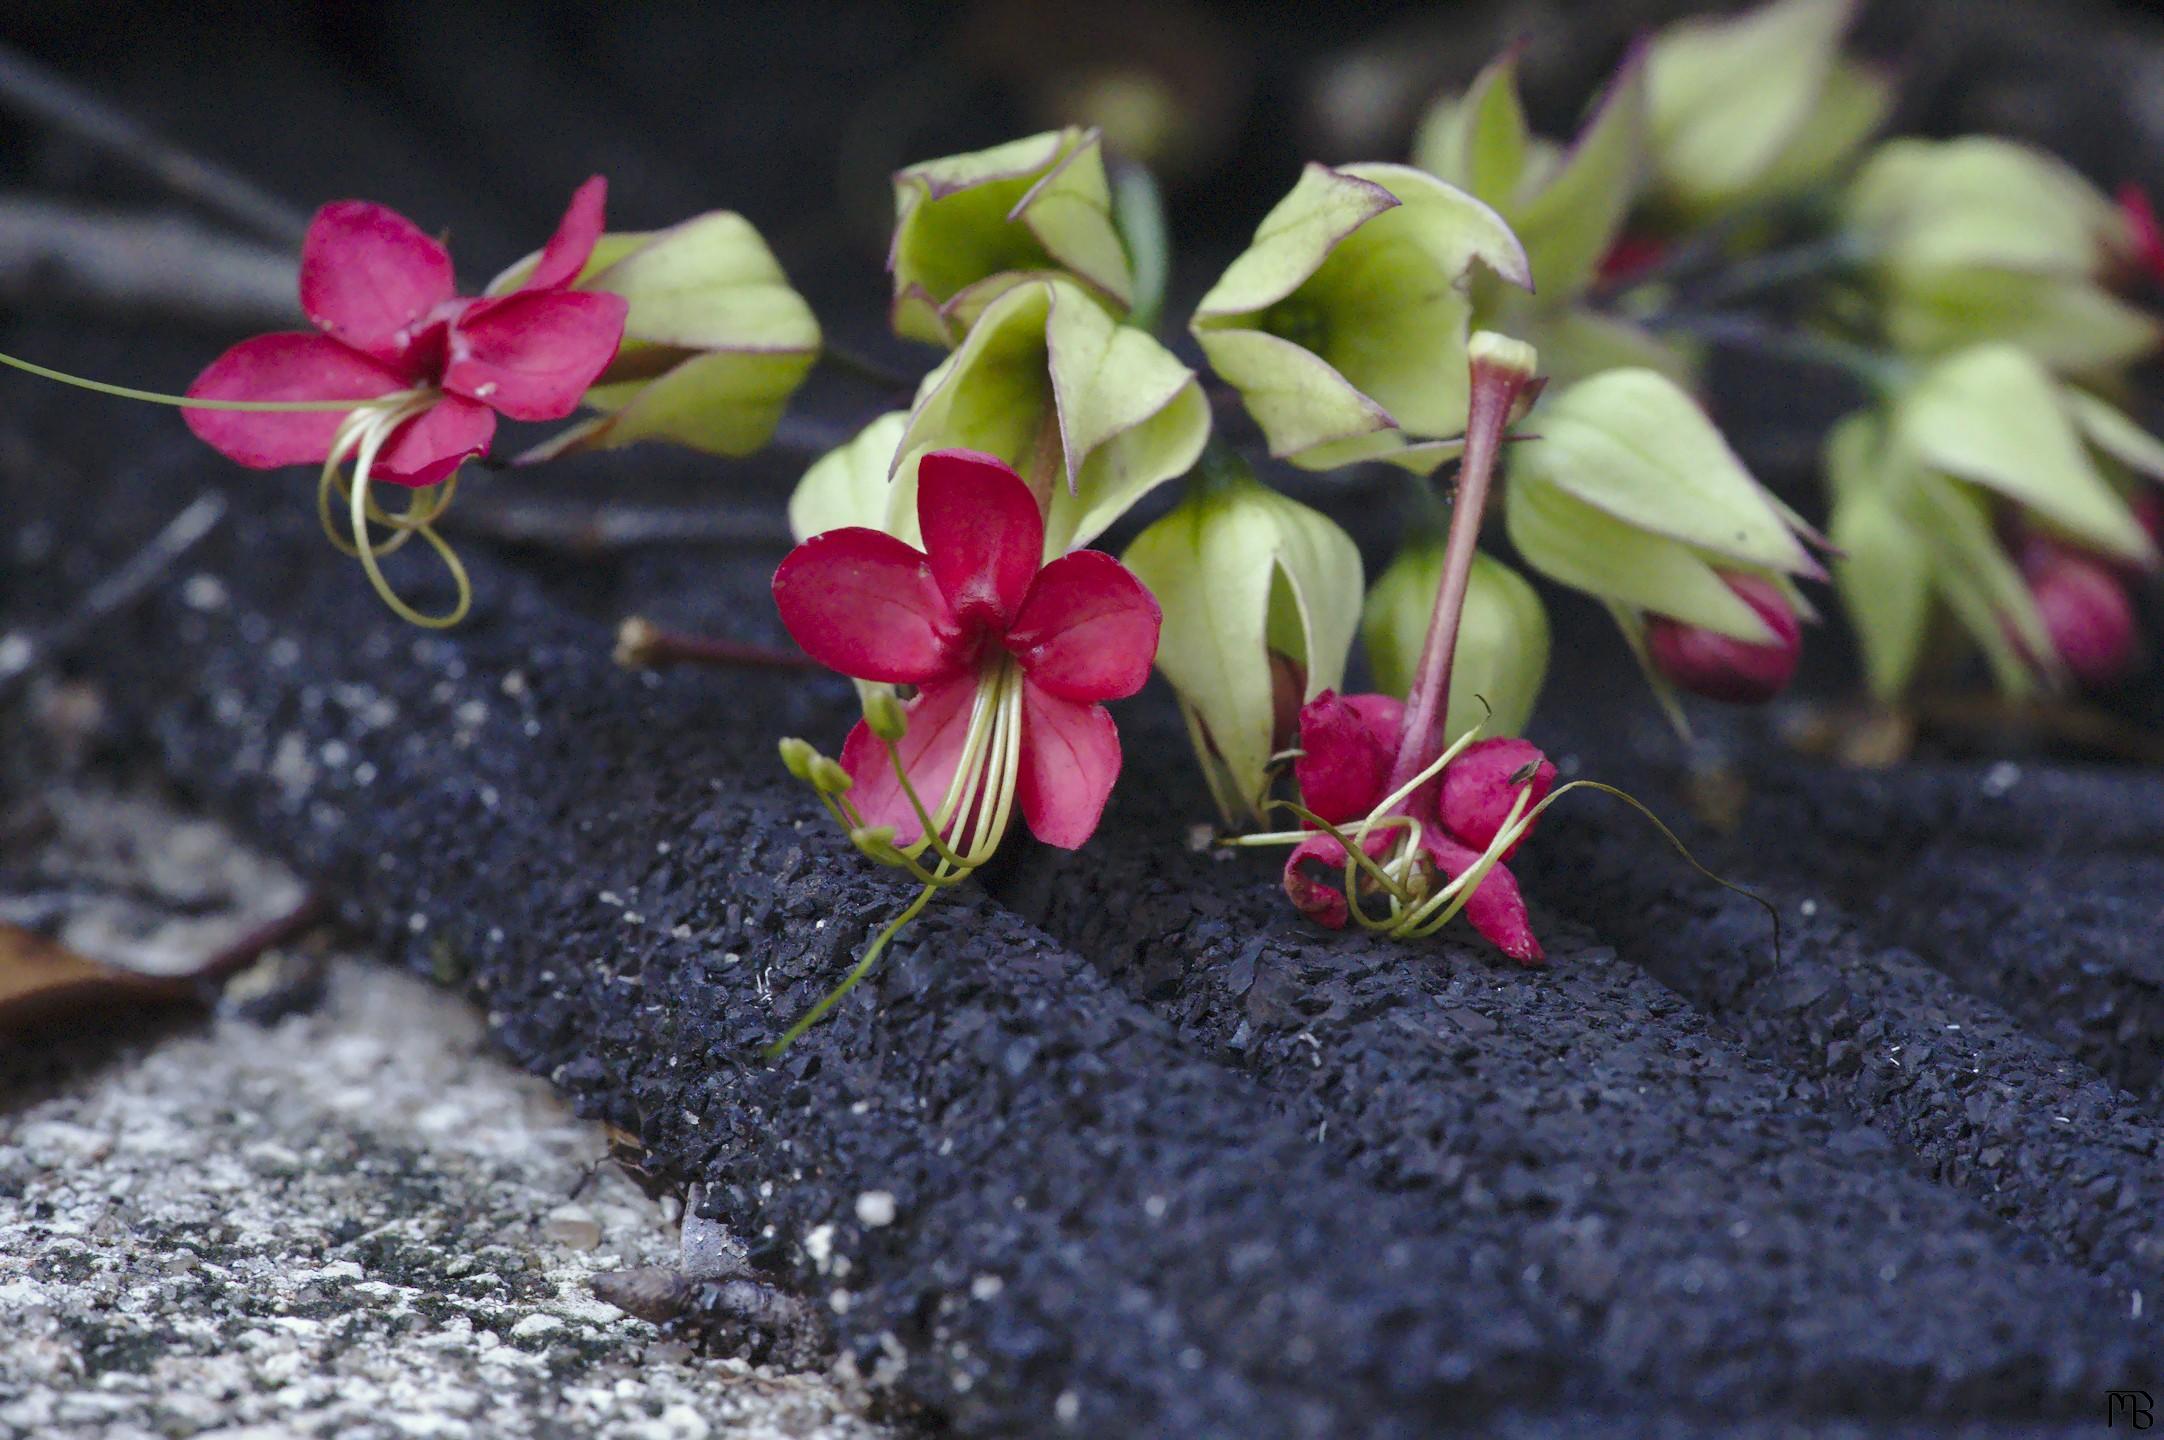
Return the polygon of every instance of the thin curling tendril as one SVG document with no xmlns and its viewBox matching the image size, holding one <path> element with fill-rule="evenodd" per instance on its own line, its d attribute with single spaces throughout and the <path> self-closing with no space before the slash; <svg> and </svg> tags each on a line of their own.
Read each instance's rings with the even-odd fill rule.
<svg viewBox="0 0 2164 1440">
<path fill-rule="evenodd" d="M 470 610 L 473 592 L 469 576 L 455 552 L 434 527 L 455 494 L 455 474 L 428 491 L 416 493 L 403 511 L 393 515 L 376 504 L 371 495 L 374 462 L 392 432 L 431 406 L 435 397 L 422 392 L 402 392 L 354 409 L 339 426 L 319 480 L 318 512 L 325 534 L 339 551 L 359 560 L 375 592 L 397 616 L 421 628 L 444 629 L 460 623 Z M 383 574 L 380 561 L 417 535 L 437 554 L 457 589 L 457 598 L 449 610 L 433 616 L 415 609 L 395 592 Z M 331 499 L 334 492 L 345 505 L 350 531 L 340 530 Z M 378 544 L 369 528 L 372 523 L 393 531 L 389 539 Z M 354 464 L 350 483 L 340 472 L 349 456 Z"/>
</svg>

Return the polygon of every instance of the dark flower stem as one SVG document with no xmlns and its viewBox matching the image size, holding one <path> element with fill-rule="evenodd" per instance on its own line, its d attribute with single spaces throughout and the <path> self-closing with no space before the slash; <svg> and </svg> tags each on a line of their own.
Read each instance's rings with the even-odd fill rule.
<svg viewBox="0 0 2164 1440">
<path fill-rule="evenodd" d="M 617 662 L 627 668 L 660 668 L 673 665 L 697 665 L 714 667 L 807 670 L 824 668 L 800 651 L 665 630 L 641 616 L 627 618 L 619 629 L 615 652 Z"/>
<path fill-rule="evenodd" d="M 1393 791 L 1410 781 L 1442 752 L 1455 645 L 1496 460 L 1518 396 L 1532 375 L 1477 359 L 1473 363 L 1467 431 L 1445 549 L 1444 566 L 1435 605 L 1408 706 L 1404 730 L 1388 783 Z"/>
</svg>

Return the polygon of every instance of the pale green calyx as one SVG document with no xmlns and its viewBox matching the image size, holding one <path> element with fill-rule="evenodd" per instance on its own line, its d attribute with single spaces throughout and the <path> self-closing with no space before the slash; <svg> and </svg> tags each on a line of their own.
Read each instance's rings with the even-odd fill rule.
<svg viewBox="0 0 2164 1440">
<path fill-rule="evenodd" d="M 528 454 L 530 459 L 659 439 L 727 457 L 750 454 L 768 443 L 791 397 L 819 355 L 822 339 L 819 324 L 754 227 L 736 213 L 716 210 L 658 232 L 603 235 L 576 287 L 624 295 L 629 305 L 619 356 L 584 397 L 588 405 L 605 413 L 574 426 Z M 497 288 L 515 282 L 531 265 L 531 257 L 496 281 Z"/>
<path fill-rule="evenodd" d="M 1652 154 L 1660 193 L 1677 210 L 1697 216 L 1788 186 L 1815 181 L 1840 162 L 1883 118 L 1886 95 L 1867 70 L 1842 65 L 1839 43 L 1854 14 L 1856 0 L 1776 0 L 1738 15 L 1696 17 L 1668 26 L 1653 39 L 1647 58 L 1647 94 Z"/>
<path fill-rule="evenodd" d="M 2042 151 L 2009 140 L 1974 136 L 1942 141 L 1902 138 L 1879 147 L 1846 188 L 1841 220 L 1856 236 L 1879 296 L 1887 338 L 1906 353 L 1930 355 L 1993 339 L 2018 343 L 2057 371 L 2082 372 L 2117 367 L 2155 351 L 2164 336 L 2156 318 L 2112 295 L 2102 281 L 2125 243 L 2122 221 L 2110 201 L 2069 166 Z"/>
<path fill-rule="evenodd" d="M 2129 434 L 2148 438 L 2128 421 L 2123 429 L 2110 422 L 2125 419 L 2092 398 L 2064 391 L 2036 359 L 2013 344 L 1987 344 L 1956 352 L 1932 366 L 1894 400 L 1891 439 L 1920 465 L 1993 492 L 2019 506 L 2043 524 L 2090 549 L 2140 564 L 2154 564 L 2157 555 L 2144 529 L 2094 461 L 2084 443 L 2084 430 L 2106 434 L 2118 452 L 2140 454 L 2139 447 L 2128 449 Z"/>
<path fill-rule="evenodd" d="M 1165 618 L 1156 663 L 1176 691 L 1214 795 L 1228 820 L 1262 819 L 1261 803 L 1269 785 L 1274 723 L 1273 650 L 1305 671 L 1305 699 L 1342 685 L 1345 661 L 1361 611 L 1363 576 L 1358 550 L 1330 518 L 1260 485 L 1241 463 L 1229 458 L 1208 461 L 1180 505 L 1137 537 L 1123 560 L 1159 600 Z"/>
<path fill-rule="evenodd" d="M 1558 581 L 1630 610 L 1664 615 L 1756 643 L 1773 639 L 1762 620 L 1715 573 L 1724 570 L 1818 577 L 1822 572 L 1799 537 L 1800 523 L 1756 482 L 1696 402 L 1666 378 L 1650 370 L 1608 371 L 1543 398 L 1538 437 L 1511 446 L 1506 517 L 1509 534 L 1527 563 Z"/>
<path fill-rule="evenodd" d="M 1526 251 L 1496 211 L 1463 191 L 1408 166 L 1369 164 L 1336 167 L 1309 164 L 1292 192 L 1264 218 L 1250 247 L 1225 272 L 1198 307 L 1191 327 L 1214 369 L 1240 393 L 1275 455 L 1308 469 L 1327 469 L 1365 459 L 1386 459 L 1424 475 L 1455 454 L 1465 423 L 1469 381 L 1466 352 L 1476 260 L 1512 285 L 1531 288 Z"/>
<path fill-rule="evenodd" d="M 798 542 L 832 529 L 858 527 L 883 530 L 916 545 L 920 540 L 913 504 L 896 506 L 897 487 L 891 477 L 908 416 L 897 410 L 878 417 L 847 442 L 819 458 L 803 475 L 791 496 L 787 512 L 791 533 Z"/>
<path fill-rule="evenodd" d="M 1035 278 L 1011 287 L 988 306 L 954 353 L 925 377 L 890 465 L 899 491 L 914 485 L 915 459 L 930 450 L 958 447 L 988 452 L 1010 464 L 1028 480 L 1046 511 L 1046 552 L 1054 556 L 1089 542 L 1154 487 L 1190 469 L 1211 431 L 1209 410 L 1194 373 L 1148 333 L 1119 323 L 1090 294 L 1068 280 Z M 913 490 L 893 502 L 913 506 Z"/>
<path fill-rule="evenodd" d="M 1113 218 L 1113 199 L 1098 131 L 1069 126 L 984 150 L 911 165 L 895 175 L 896 225 L 889 257 L 893 288 L 892 324 L 899 335 L 945 346 L 955 346 L 992 302 L 1023 279 L 1050 273 L 1063 274 L 1091 291 L 1104 304 L 1123 315 L 1134 297 L 1129 258 Z"/>
<path fill-rule="evenodd" d="M 1537 704 L 1550 656 L 1550 630 L 1543 605 L 1530 583 L 1505 564 L 1476 551 L 1470 572 L 1452 667 L 1446 734 L 1460 735 L 1480 724 L 1484 736 L 1522 734 Z M 1432 617 L 1444 567 L 1444 547 L 1439 537 L 1430 537 L 1403 548 L 1370 589 L 1362 615 L 1362 641 L 1379 690 L 1401 697 L 1410 692 Z"/>
<path fill-rule="evenodd" d="M 1866 412 L 1843 420 L 1828 437 L 1825 459 L 1833 498 L 1829 537 L 1838 550 L 1833 567 L 1837 592 L 1857 634 L 1870 690 L 1883 701 L 1895 701 L 1911 688 L 1928 650 L 1932 617 L 1943 609 L 1983 654 L 2000 689 L 2013 696 L 2030 693 L 2055 656 L 2028 585 L 2001 542 L 1986 492 L 1918 462 L 1883 418 Z"/>
</svg>

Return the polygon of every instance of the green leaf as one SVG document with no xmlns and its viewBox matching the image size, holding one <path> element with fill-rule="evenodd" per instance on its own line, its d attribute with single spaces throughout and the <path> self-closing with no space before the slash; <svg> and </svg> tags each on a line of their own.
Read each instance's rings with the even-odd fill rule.
<svg viewBox="0 0 2164 1440">
<path fill-rule="evenodd" d="M 950 345 L 1009 286 L 1001 277 L 1063 271 L 1124 311 L 1134 287 L 1125 251 L 1113 222 L 1110 187 L 1097 131 L 1070 127 L 983 150 L 917 164 L 895 175 L 897 225 L 888 263 L 893 279 L 895 329 L 909 338 Z"/>
<path fill-rule="evenodd" d="M 1207 768 L 1213 749 L 1227 788 L 1252 818 L 1260 819 L 1260 802 L 1267 788 L 1274 713 L 1269 644 L 1273 591 L 1289 589 L 1298 624 L 1308 697 L 1338 686 L 1361 608 L 1362 572 L 1357 547 L 1328 517 L 1262 487 L 1242 470 L 1195 486 L 1177 508 L 1139 535 L 1123 559 L 1158 599 L 1165 618 L 1156 662 L 1207 739 L 1197 745 Z"/>
<path fill-rule="evenodd" d="M 1878 146 L 1850 183 L 1843 202 L 1843 220 L 1866 240 L 1878 265 L 1894 271 L 1931 272 L 1977 267 L 2084 278 L 2097 272 L 2105 244 L 2118 223 L 2110 201 L 2070 166 L 2038 148 L 1994 137 L 1968 136 L 1949 140 L 1897 139 Z"/>
<path fill-rule="evenodd" d="M 2062 401 L 2058 385 L 2036 360 L 2015 346 L 1995 343 L 1958 352 L 1933 366 L 1896 402 L 1894 435 L 1923 465 L 1990 489 L 2033 512 L 2069 536 L 2107 554 L 2144 563 L 2154 559 L 2154 549 L 2135 517 L 2092 463 Z"/>
<path fill-rule="evenodd" d="M 1116 324 L 1090 295 L 1068 281 L 1037 279 L 1013 288 L 989 306 L 955 352 L 925 379 L 900 445 L 898 469 L 928 450 L 958 446 L 994 454 L 1034 481 L 1047 511 L 1047 555 L 1055 555 L 1088 542 L 1151 489 L 1191 467 L 1210 433 L 1209 407 L 1192 373 L 1144 331 Z"/>
<path fill-rule="evenodd" d="M 1641 57 L 1632 57 L 1615 76 L 1595 112 L 1553 175 L 1528 200 L 1504 210 L 1524 244 L 1532 279 L 1544 304 L 1557 307 L 1586 291 L 1639 195 L 1648 152 L 1646 69 Z"/>
<path fill-rule="evenodd" d="M 1445 98 L 1430 109 L 1415 136 L 1412 162 L 1421 169 L 1502 210 L 1515 199 L 1535 162 L 1537 143 L 1530 130 L 1520 96 L 1516 73 L 1523 46 L 1513 46 L 1486 66 L 1462 96 Z"/>
<path fill-rule="evenodd" d="M 733 212 L 717 210 L 656 233 L 581 284 L 587 288 L 623 295 L 630 303 L 625 328 L 627 338 L 688 350 L 817 351 L 822 340 L 818 322 L 752 224 Z"/>
<path fill-rule="evenodd" d="M 612 412 L 583 422 L 521 458 L 523 462 L 586 450 L 613 449 L 648 440 L 667 441 L 712 454 L 734 457 L 755 453 L 771 439 L 790 399 L 817 357 L 809 351 L 758 352 L 725 350 L 692 355 L 652 380 L 628 387 L 628 397 Z"/>
<path fill-rule="evenodd" d="M 1307 280 L 1346 236 L 1400 202 L 1384 187 L 1310 161 L 1292 191 L 1265 216 L 1248 248 L 1233 262 L 1197 306 L 1197 326 L 1208 320 L 1262 311 L 1291 294 Z"/>
<path fill-rule="evenodd" d="M 2153 479 L 2164 480 L 2164 442 L 2146 432 L 2121 411 L 2094 395 L 2068 386 L 2061 392 L 2071 416 L 2088 442 L 2130 469 Z"/>
<path fill-rule="evenodd" d="M 2152 355 L 2164 341 L 2164 328 L 2154 316 L 2123 301 L 2088 280 L 1977 267 L 1905 274 L 1884 296 L 1881 322 L 1895 348 L 1910 355 L 1934 356 L 1992 340 L 2017 344 L 2055 372 L 2088 375 L 2114 371 Z"/>
<path fill-rule="evenodd" d="M 1604 371 L 1543 402 L 1538 421 L 1539 438 L 1514 447 L 1512 474 L 1529 473 L 1633 529 L 1669 538 L 1748 567 L 1808 575 L 1819 571 L 1781 511 L 1752 477 L 1696 402 L 1665 377 L 1646 369 Z"/>
<path fill-rule="evenodd" d="M 1736 203 L 1758 202 L 1800 195 L 1834 179 L 1890 117 L 1896 97 L 1896 82 L 1888 69 L 1858 61 L 1840 60 L 1828 72 L 1824 89 L 1803 124 L 1760 177 L 1736 198 Z"/>
<path fill-rule="evenodd" d="M 1841 38 L 1853 15 L 1854 0 L 1777 0 L 1734 16 L 1692 18 L 1669 26 L 1654 39 L 1648 58 L 1648 96 L 1653 152 L 1665 188 L 1687 209 L 1700 212 L 1730 202 L 1758 181 L 1802 132 L 1827 85 Z"/>
<path fill-rule="evenodd" d="M 899 488 L 892 479 L 892 468 L 907 421 L 906 412 L 894 411 L 876 418 L 848 442 L 822 456 L 804 473 L 790 499 L 787 513 L 792 534 L 799 541 L 828 530 L 854 526 L 885 530 L 912 544 L 920 544 L 913 502 L 898 508 L 894 503 Z"/>
<path fill-rule="evenodd" d="M 1558 582 L 1627 608 L 1665 615 L 1755 643 L 1770 643 L 1775 637 L 1753 609 L 1735 594 L 1697 550 L 1673 538 L 1635 527 L 1579 499 L 1554 482 L 1553 469 L 1532 459 L 1544 450 L 1546 441 L 1529 441 L 1513 447 L 1505 509 L 1507 534 L 1527 564 Z"/>
<path fill-rule="evenodd" d="M 1858 413 L 1837 424 L 1826 442 L 1825 461 L 1834 500 L 1828 530 L 1838 553 L 1832 566 L 1836 590 L 1857 636 L 1869 687 L 1882 702 L 1897 699 L 1911 683 L 1927 635 L 1931 613 L 1933 564 L 1928 546 L 1907 527 L 1892 490 L 1901 481 L 1880 471 L 1881 427 L 1871 415 Z"/>
</svg>

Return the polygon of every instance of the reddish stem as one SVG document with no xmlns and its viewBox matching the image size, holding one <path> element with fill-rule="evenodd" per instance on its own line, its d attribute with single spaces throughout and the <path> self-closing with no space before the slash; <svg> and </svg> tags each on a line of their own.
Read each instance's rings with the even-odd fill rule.
<svg viewBox="0 0 2164 1440">
<path fill-rule="evenodd" d="M 628 668 L 655 668 L 683 664 L 730 668 L 821 669 L 820 664 L 798 650 L 764 646 L 662 629 L 646 619 L 634 616 L 625 620 L 619 630 L 615 653 L 618 663 Z"/>
<path fill-rule="evenodd" d="M 1455 645 L 1497 455 L 1518 396 L 1532 378 L 1527 372 L 1474 360 L 1467 429 L 1436 603 L 1412 690 L 1399 748 L 1388 784 L 1395 792 L 1442 754 Z"/>
</svg>

